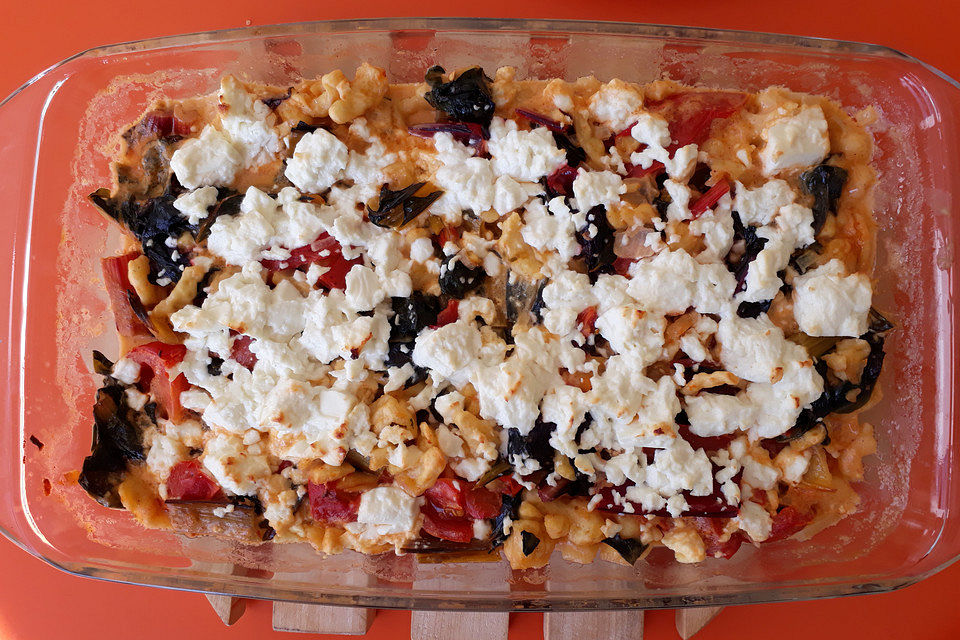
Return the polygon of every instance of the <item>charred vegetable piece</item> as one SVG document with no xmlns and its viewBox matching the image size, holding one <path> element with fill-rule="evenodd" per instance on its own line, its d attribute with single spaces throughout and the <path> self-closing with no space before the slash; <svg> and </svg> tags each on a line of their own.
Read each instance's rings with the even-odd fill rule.
<svg viewBox="0 0 960 640">
<path fill-rule="evenodd" d="M 381 188 L 379 202 L 376 211 L 367 206 L 367 212 L 370 222 L 380 227 L 397 229 L 404 226 L 425 210 L 442 195 L 443 191 L 436 191 L 421 197 L 414 196 L 414 194 L 427 183 L 422 182 L 410 184 L 402 190 L 392 191 L 385 184 Z"/>
<path fill-rule="evenodd" d="M 803 333 L 799 333 L 789 338 L 794 342 L 805 348 L 810 356 L 815 358 L 819 358 L 835 347 L 841 338 L 837 337 L 812 337 Z"/>
<path fill-rule="evenodd" d="M 602 542 L 612 548 L 627 562 L 633 566 L 641 556 L 648 546 L 638 540 L 626 538 L 622 538 L 619 533 L 612 537 L 604 539 Z"/>
<path fill-rule="evenodd" d="M 544 179 L 547 194 L 551 198 L 562 196 L 572 196 L 573 192 L 572 187 L 577 175 L 577 168 L 567 163 L 565 163 Z"/>
<path fill-rule="evenodd" d="M 505 289 L 505 306 L 507 322 L 512 325 L 528 321 L 539 322 L 539 312 L 542 305 L 542 293 L 547 283 L 546 279 L 533 282 L 527 280 L 514 271 L 507 274 Z"/>
<path fill-rule="evenodd" d="M 361 494 L 339 490 L 331 483 L 317 484 L 309 481 L 307 486 L 312 518 L 315 522 L 330 524 L 342 524 L 356 521 L 360 502 Z"/>
<path fill-rule="evenodd" d="M 848 174 L 843 168 L 823 163 L 801 174 L 800 179 L 800 184 L 803 190 L 814 197 L 813 213 L 814 217 L 813 228 L 815 234 L 819 233 L 830 211 L 835 211 L 837 202 L 841 196 Z"/>
<path fill-rule="evenodd" d="M 407 388 L 425 380 L 428 374 L 427 370 L 412 363 L 413 342 L 388 342 L 388 356 L 385 362 L 386 366 L 391 367 L 401 367 L 410 363 L 413 368 L 413 375 L 404 384 L 404 388 Z"/>
<path fill-rule="evenodd" d="M 424 517 L 423 530 L 427 533 L 439 539 L 459 543 L 469 543 L 473 538 L 473 526 L 472 521 L 464 517 L 450 514 L 436 507 L 429 499 L 420 509 Z"/>
<path fill-rule="evenodd" d="M 581 255 L 585 260 L 588 271 L 595 280 L 596 274 L 609 272 L 610 268 L 617 257 L 614 252 L 614 229 L 607 219 L 606 210 L 603 205 L 597 205 L 588 211 L 586 217 L 586 225 L 576 232 L 576 238 L 581 247 Z"/>
<path fill-rule="evenodd" d="M 445 256 L 441 264 L 439 279 L 440 288 L 443 293 L 457 299 L 462 299 L 466 294 L 480 286 L 486 274 L 482 266 L 470 267 L 458 253 L 451 256 Z"/>
<path fill-rule="evenodd" d="M 481 486 L 474 486 L 465 492 L 464 497 L 464 513 L 469 517 L 478 520 L 484 520 L 494 518 L 499 514 L 502 506 L 502 496 L 498 493 L 485 488 Z"/>
<path fill-rule="evenodd" d="M 288 88 L 287 92 L 282 95 L 269 98 L 262 98 L 261 101 L 268 107 L 272 110 L 274 110 L 283 102 L 290 98 L 292 92 L 292 88 Z"/>
<path fill-rule="evenodd" d="M 433 66 L 425 73 L 425 80 L 431 88 L 424 96 L 428 103 L 436 109 L 445 113 L 455 121 L 477 123 L 485 127 L 489 125 L 494 114 L 495 108 L 486 76 L 480 67 L 474 67 L 463 72 L 452 81 L 443 82 L 444 68 L 439 66 Z"/>
<path fill-rule="evenodd" d="M 262 516 L 262 509 L 258 501 L 231 499 L 233 500 L 167 500 L 165 504 L 173 530 L 192 535 L 208 535 L 227 538 L 248 544 L 257 544 L 269 538 L 268 529 Z M 235 505 L 231 511 L 217 511 L 230 504 Z"/>
<path fill-rule="evenodd" d="M 551 435 L 556 428 L 554 423 L 544 421 L 538 417 L 534 427 L 525 437 L 516 429 L 508 429 L 508 455 L 511 459 L 515 456 L 522 458 L 531 458 L 537 461 L 542 469 L 547 469 L 552 467 L 554 451 L 549 442 Z"/>
<path fill-rule="evenodd" d="M 439 299 L 434 296 L 415 291 L 410 297 L 404 298 L 395 297 L 391 299 L 392 310 L 394 315 L 390 318 L 390 340 L 395 342 L 410 341 L 414 340 L 423 328 L 436 324 L 438 315 L 441 309 Z"/>
<path fill-rule="evenodd" d="M 540 539 L 534 534 L 525 530 L 521 531 L 522 547 L 522 551 L 525 556 L 528 556 L 534 552 L 540 543 Z"/>
<path fill-rule="evenodd" d="M 131 409 L 126 403 L 124 388 L 110 378 L 106 385 L 99 390 L 94 408 L 94 423 L 92 453 L 83 462 L 79 483 L 92 497 L 105 506 L 112 508 L 122 508 L 117 488 L 122 481 L 129 464 L 145 460 L 142 442 L 142 431 L 152 424 L 148 417 Z"/>
<path fill-rule="evenodd" d="M 180 344 L 172 345 L 156 341 L 136 347 L 129 352 L 126 357 L 142 365 L 140 383 L 144 391 L 148 389 L 164 411 L 164 416 L 176 423 L 180 423 L 185 411 L 180 403 L 180 394 L 190 387 L 183 372 L 171 378 L 170 369 L 182 361 L 186 353 L 186 347 Z"/>
<path fill-rule="evenodd" d="M 766 543 L 773 542 L 788 538 L 801 530 L 809 524 L 812 520 L 812 516 L 802 512 L 791 506 L 786 506 L 779 510 L 773 518 L 772 526 L 770 535 L 764 542 Z"/>
<path fill-rule="evenodd" d="M 94 349 L 92 359 L 94 372 L 100 375 L 108 376 L 112 376 L 112 371 L 114 364 L 105 355 Z"/>
<path fill-rule="evenodd" d="M 871 307 L 868 315 L 869 331 L 872 333 L 883 333 L 894 328 L 894 324 L 886 318 L 875 308 Z"/>
</svg>

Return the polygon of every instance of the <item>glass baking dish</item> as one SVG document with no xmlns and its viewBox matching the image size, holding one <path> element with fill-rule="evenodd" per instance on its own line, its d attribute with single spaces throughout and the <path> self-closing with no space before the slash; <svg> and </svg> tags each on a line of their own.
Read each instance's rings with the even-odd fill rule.
<svg viewBox="0 0 960 640">
<path fill-rule="evenodd" d="M 893 590 L 921 579 L 951 563 L 960 551 L 960 473 L 956 472 L 955 301 L 958 295 L 954 258 L 958 222 L 953 195 L 960 180 L 960 92 L 955 82 L 917 60 L 880 46 L 740 32 L 617 23 L 464 19 L 385 19 L 306 23 L 195 34 L 98 48 L 69 58 L 37 76 L 0 104 L 0 188 L 8 229 L 0 240 L 0 274 L 5 282 L 0 343 L 8 364 L 0 370 L 2 430 L 0 521 L 4 535 L 30 553 L 67 572 L 110 580 L 269 599 L 385 608 L 532 609 L 554 610 L 676 607 L 803 599 Z M 572 79 L 587 74 L 645 83 L 664 76 L 689 84 L 754 91 L 775 83 L 836 98 L 853 111 L 874 107 L 878 119 L 870 128 L 876 138 L 879 306 L 897 319 L 880 387 L 884 398 L 866 417 L 877 426 L 881 452 L 869 461 L 860 512 L 808 541 L 788 541 L 755 549 L 746 545 L 732 561 L 710 560 L 695 566 L 674 564 L 669 553 L 653 553 L 633 569 L 602 562 L 580 567 L 555 556 L 548 570 L 514 573 L 506 563 L 427 564 L 414 557 L 319 556 L 305 545 L 244 546 L 141 529 L 126 512 L 105 510 L 87 497 L 73 479 L 90 443 L 92 400 L 98 380 L 88 367 L 91 347 L 115 355 L 113 324 L 99 276 L 98 259 L 118 246 L 118 234 L 86 202 L 85 195 L 107 183 L 111 133 L 140 114 L 157 96 L 184 97 L 216 90 L 220 76 L 231 72 L 280 86 L 336 68 L 351 70 L 364 60 L 386 69 L 392 81 L 419 81 L 428 66 L 514 65 L 521 76 Z"/>
</svg>

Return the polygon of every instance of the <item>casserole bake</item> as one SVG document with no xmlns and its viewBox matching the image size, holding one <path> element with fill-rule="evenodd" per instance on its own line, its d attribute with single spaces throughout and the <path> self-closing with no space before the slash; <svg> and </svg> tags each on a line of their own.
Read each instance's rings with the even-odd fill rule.
<svg viewBox="0 0 960 640">
<path fill-rule="evenodd" d="M 950 176 L 930 168 L 954 165 L 951 148 L 933 141 L 955 137 L 955 118 L 946 107 L 952 86 L 918 63 L 867 46 L 830 44 L 830 54 L 815 50 L 814 42 L 718 32 L 666 31 L 628 25 L 570 24 L 566 33 L 511 31 L 510 23 L 442 22 L 452 31 L 395 30 L 396 24 L 340 25 L 349 31 L 326 48 L 318 30 L 337 30 L 336 25 L 281 27 L 256 40 L 234 33 L 202 45 L 168 41 L 151 56 L 152 77 L 143 77 L 143 45 L 103 52 L 104 65 L 83 57 L 49 74 L 3 106 L 14 131 L 35 130 L 20 118 L 43 113 L 44 122 L 75 122 L 83 118 L 65 113 L 70 105 L 87 105 L 102 88 L 79 132 L 85 167 L 106 139 L 105 123 L 131 122 L 153 95 L 187 96 L 210 92 L 222 74 L 241 71 L 273 83 L 370 60 L 400 80 L 414 80 L 425 64 L 441 58 L 451 66 L 513 64 L 529 75 L 574 77 L 591 73 L 643 82 L 668 72 L 675 80 L 754 91 L 778 82 L 800 91 L 825 94 L 855 108 L 875 104 L 880 112 L 878 170 L 893 175 L 899 192 L 878 191 L 879 223 L 892 244 L 879 246 L 879 277 L 908 270 L 911 277 L 886 278 L 896 284 L 877 305 L 895 311 L 900 331 L 888 350 L 894 376 L 882 385 L 884 400 L 870 418 L 893 436 L 866 471 L 877 491 L 864 495 L 861 525 L 847 520 L 806 546 L 787 543 L 761 563 L 749 552 L 722 566 L 710 561 L 695 569 L 650 563 L 642 575 L 607 564 L 588 567 L 551 566 L 549 588 L 506 592 L 502 566 L 473 564 L 458 568 L 405 564 L 378 570 L 378 587 L 317 588 L 340 571 L 362 571 L 362 561 L 343 556 L 321 562 L 305 560 L 293 546 L 271 559 L 243 548 L 225 549 L 207 541 L 190 542 L 185 552 L 174 537 L 148 535 L 120 520 L 83 506 L 62 479 L 90 442 L 85 438 L 67 441 L 43 423 L 79 424 L 88 411 L 79 398 L 89 398 L 96 382 L 81 363 L 81 354 L 98 345 L 91 333 L 105 335 L 108 324 L 78 323 L 78 318 L 102 316 L 106 301 L 93 298 L 96 258 L 104 253 L 101 226 L 81 221 L 80 201 L 107 178 L 84 171 L 77 178 L 66 210 L 50 192 L 64 193 L 72 180 L 61 159 L 74 156 L 79 139 L 74 129 L 59 137 L 45 132 L 35 175 L 44 187 L 35 192 L 23 155 L 11 154 L 6 190 L 23 188 L 24 215 L 11 238 L 25 261 L 25 249 L 54 256 L 63 233 L 60 263 L 33 261 L 28 279 L 21 278 L 26 262 L 15 263 L 30 310 L 49 308 L 57 281 L 61 317 L 22 323 L 17 305 L 10 335 L 24 335 L 23 402 L 6 407 L 12 421 L 23 417 L 17 445 L 27 461 L 11 460 L 9 477 L 22 477 L 4 519 L 8 532 L 38 553 L 73 571 L 128 580 L 280 598 L 387 606 L 437 606 L 439 594 L 396 583 L 441 571 L 468 586 L 459 601 L 473 607 L 672 606 L 677 603 L 750 601 L 877 590 L 906 584 L 952 558 L 955 531 L 950 514 L 954 476 L 949 474 L 949 441 L 955 422 L 950 409 L 952 362 L 949 348 L 954 320 L 949 302 L 951 256 L 942 248 L 953 232 L 950 210 Z M 274 577 L 224 578 L 186 566 L 186 558 L 216 560 L 226 553 L 231 561 L 256 564 Z M 57 369 L 58 392 L 52 397 L 44 362 Z M 627 588 L 611 591 L 601 585 L 604 577 L 622 577 Z M 77 531 L 74 516 L 89 524 L 93 541 Z M 794 81 L 790 72 L 798 63 L 811 72 Z M 11 341 L 11 362 L 20 361 L 20 342 Z M 31 434 L 44 444 L 42 451 L 28 441 Z M 607 60 L 602 74 L 591 60 Z"/>
</svg>

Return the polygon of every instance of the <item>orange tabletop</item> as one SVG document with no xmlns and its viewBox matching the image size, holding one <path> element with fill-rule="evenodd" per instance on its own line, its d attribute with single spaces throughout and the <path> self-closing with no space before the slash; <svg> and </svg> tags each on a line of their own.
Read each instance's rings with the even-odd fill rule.
<svg viewBox="0 0 960 640">
<path fill-rule="evenodd" d="M 320 19 L 426 15 L 617 20 L 776 32 L 880 43 L 910 53 L 955 77 L 960 77 L 960 56 L 956 56 L 960 3 L 941 0 L 831 0 L 827 2 L 768 0 L 682 0 L 651 2 L 640 0 L 486 0 L 480 4 L 430 0 L 407 4 L 396 0 L 325 0 L 317 2 L 286 0 L 173 0 L 119 3 L 108 0 L 0 0 L 0 96 L 6 95 L 37 72 L 75 52 L 107 43 L 222 28 Z M 0 635 L 4 640 L 79 640 L 135 637 L 139 640 L 276 638 L 290 640 L 291 635 L 271 632 L 270 603 L 251 602 L 244 617 L 233 627 L 223 627 L 202 595 L 108 583 L 65 575 L 3 541 L 0 545 Z M 819 638 L 960 638 L 960 612 L 955 595 L 960 586 L 960 566 L 954 566 L 919 584 L 895 593 L 822 601 L 726 608 L 698 637 L 704 640 L 727 638 L 776 638 L 780 640 Z M 409 613 L 381 610 L 367 637 L 379 640 L 409 638 Z M 542 637 L 542 615 L 526 613 L 511 616 L 510 638 L 532 640 Z M 677 638 L 671 611 L 648 612 L 646 638 L 656 640 Z"/>
</svg>

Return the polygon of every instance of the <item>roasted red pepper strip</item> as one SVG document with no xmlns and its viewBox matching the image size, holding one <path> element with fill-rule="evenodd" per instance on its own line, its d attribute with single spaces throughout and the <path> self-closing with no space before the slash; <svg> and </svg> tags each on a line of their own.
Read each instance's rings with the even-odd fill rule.
<svg viewBox="0 0 960 640">
<path fill-rule="evenodd" d="M 253 370 L 258 360 L 257 356 L 251 352 L 249 347 L 255 341 L 252 337 L 245 335 L 237 335 L 234 339 L 231 348 L 231 357 L 239 364 L 249 370 Z"/>
<path fill-rule="evenodd" d="M 142 391 L 149 390 L 167 418 L 175 423 L 180 423 L 185 411 L 180 403 L 180 394 L 191 387 L 182 373 L 171 380 L 169 369 L 182 361 L 186 353 L 184 345 L 172 345 L 160 342 L 151 342 L 137 347 L 130 351 L 125 357 L 142 365 L 139 385 Z"/>
<path fill-rule="evenodd" d="M 458 312 L 459 300 L 454 298 L 450 300 L 445 308 L 438 314 L 436 324 L 430 327 L 435 329 L 457 321 L 458 317 Z"/>
<path fill-rule="evenodd" d="M 286 260 L 262 260 L 261 264 L 270 271 L 277 271 L 285 268 L 298 269 L 314 264 L 328 269 L 318 277 L 318 283 L 328 289 L 345 289 L 345 276 L 354 265 L 363 263 L 362 258 L 347 260 L 343 257 L 341 245 L 332 237 L 323 232 L 313 243 L 291 250 L 291 257 Z"/>
<path fill-rule="evenodd" d="M 463 517 L 450 516 L 439 510 L 428 500 L 421 508 L 421 512 L 424 516 L 423 531 L 437 538 L 454 542 L 470 542 L 473 538 L 473 524 L 471 520 Z"/>
<path fill-rule="evenodd" d="M 715 206 L 722 196 L 730 192 L 730 183 L 725 177 L 721 177 L 711 188 L 694 202 L 690 207 L 690 211 L 694 219 L 698 218 L 708 210 Z"/>
<path fill-rule="evenodd" d="M 356 521 L 360 504 L 361 494 L 336 489 L 332 483 L 318 483 L 308 482 L 308 496 L 310 503 L 312 519 L 317 522 L 331 524 L 342 524 Z"/>
<path fill-rule="evenodd" d="M 132 252 L 124 255 L 101 259 L 101 267 L 116 325 L 118 332 L 124 336 L 141 336 L 150 335 L 149 330 L 133 310 L 130 299 L 131 295 L 139 299 L 135 290 L 128 279 L 128 266 L 130 262 L 140 256 L 140 252 Z"/>
</svg>

